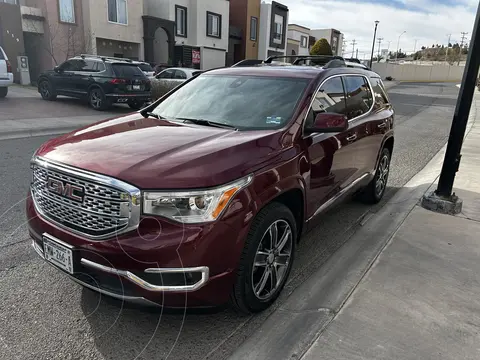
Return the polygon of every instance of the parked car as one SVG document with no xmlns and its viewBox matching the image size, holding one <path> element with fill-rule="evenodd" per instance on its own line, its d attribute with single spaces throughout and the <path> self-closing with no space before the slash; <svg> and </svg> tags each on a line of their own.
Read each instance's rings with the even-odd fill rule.
<svg viewBox="0 0 480 360">
<path fill-rule="evenodd" d="M 153 68 L 149 63 L 145 62 L 134 62 L 143 72 L 147 77 L 152 78 L 154 77 L 155 72 Z"/>
<path fill-rule="evenodd" d="M 118 299 L 174 307 L 216 306 L 230 301 L 235 308 L 246 313 L 262 311 L 271 305 L 280 294 L 289 276 L 295 257 L 296 246 L 302 235 L 331 206 L 354 195 L 368 203 L 378 203 L 385 194 L 394 142 L 394 111 L 379 75 L 371 71 L 345 67 L 278 66 L 267 63 L 250 67 L 233 67 L 211 70 L 187 80 L 165 96 L 139 112 L 95 124 L 48 141 L 37 150 L 32 159 L 33 179 L 26 203 L 28 225 L 34 248 L 39 255 L 83 286 Z"/>
<path fill-rule="evenodd" d="M 40 75 L 38 81 L 38 90 L 44 100 L 54 101 L 58 95 L 62 95 L 87 100 L 91 107 L 96 110 L 107 110 L 115 103 L 126 103 L 133 109 L 138 110 L 151 100 L 151 86 L 150 81 L 138 66 L 130 60 L 126 59 L 92 55 L 82 55 L 70 59 L 55 68 Z"/>
<path fill-rule="evenodd" d="M 159 90 L 157 97 L 163 96 L 166 93 L 192 77 L 202 72 L 202 70 L 195 69 L 189 68 L 175 67 L 174 67 L 163 70 L 159 74 L 155 75 L 155 79 L 158 80 L 158 84 Z"/>
<path fill-rule="evenodd" d="M 13 73 L 11 64 L 8 59 L 7 55 L 0 45 L 0 98 L 6 97 L 8 93 L 8 87 L 13 84 Z"/>
</svg>

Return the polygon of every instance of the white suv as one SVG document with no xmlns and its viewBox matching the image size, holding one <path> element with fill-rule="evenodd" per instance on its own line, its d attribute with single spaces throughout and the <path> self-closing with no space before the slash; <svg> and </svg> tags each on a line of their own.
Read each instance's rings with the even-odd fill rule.
<svg viewBox="0 0 480 360">
<path fill-rule="evenodd" d="M 8 86 L 13 85 L 13 75 L 11 63 L 10 63 L 6 54 L 0 45 L 0 98 L 6 97 L 8 90 Z"/>
</svg>

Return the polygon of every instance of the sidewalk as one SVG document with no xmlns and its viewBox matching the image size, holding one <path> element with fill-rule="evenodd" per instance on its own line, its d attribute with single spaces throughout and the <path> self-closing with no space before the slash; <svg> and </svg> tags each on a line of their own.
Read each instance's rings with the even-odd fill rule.
<svg viewBox="0 0 480 360">
<path fill-rule="evenodd" d="M 460 168 L 455 181 L 455 192 L 463 201 L 463 212 L 457 216 L 444 215 L 428 211 L 417 205 L 424 192 L 434 190 L 443 160 L 445 148 L 416 176 L 390 200 L 382 211 L 366 223 L 364 227 L 345 244 L 320 271 L 299 287 L 236 352 L 230 359 L 292 359 L 311 360 L 400 359 L 405 360 L 480 359 L 480 121 L 474 122 L 480 111 L 480 93 L 476 92 L 470 115 L 470 128 L 463 146 Z"/>
</svg>

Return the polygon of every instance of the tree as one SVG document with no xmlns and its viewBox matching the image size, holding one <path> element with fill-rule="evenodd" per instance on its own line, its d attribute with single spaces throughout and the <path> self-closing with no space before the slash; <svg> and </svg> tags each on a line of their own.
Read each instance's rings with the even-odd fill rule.
<svg viewBox="0 0 480 360">
<path fill-rule="evenodd" d="M 331 57 L 332 53 L 333 55 L 331 47 L 327 40 L 324 38 L 320 38 L 322 39 L 317 40 L 310 51 L 310 55 L 330 55 Z"/>
<path fill-rule="evenodd" d="M 426 48 L 427 47 L 423 46 L 422 45 L 421 50 L 425 50 Z"/>
</svg>

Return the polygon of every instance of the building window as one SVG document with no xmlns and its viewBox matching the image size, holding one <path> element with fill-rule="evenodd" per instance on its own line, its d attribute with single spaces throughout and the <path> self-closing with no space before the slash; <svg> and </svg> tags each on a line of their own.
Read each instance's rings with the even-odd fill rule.
<svg viewBox="0 0 480 360">
<path fill-rule="evenodd" d="M 279 43 L 283 42 L 282 41 L 283 31 L 283 16 L 277 15 L 275 15 L 274 28 L 274 32 L 273 36 L 274 42 Z"/>
<path fill-rule="evenodd" d="M 221 38 L 221 15 L 207 11 L 207 36 L 211 37 L 220 38 Z"/>
<path fill-rule="evenodd" d="M 75 17 L 74 0 L 60 0 L 58 1 L 59 11 L 59 19 L 61 22 L 70 23 L 75 23 Z"/>
<path fill-rule="evenodd" d="M 257 41 L 258 18 L 253 16 L 251 17 L 250 30 L 250 40 L 255 41 Z"/>
<path fill-rule="evenodd" d="M 117 23 L 124 24 L 126 25 L 128 21 L 127 16 L 127 0 L 108 0 L 108 20 L 111 22 Z"/>
<path fill-rule="evenodd" d="M 307 36 L 301 36 L 301 47 L 306 48 L 307 48 L 308 44 L 308 40 Z"/>
<path fill-rule="evenodd" d="M 0 0 L 0 2 L 4 2 L 9 4 L 18 5 L 18 0 Z"/>
<path fill-rule="evenodd" d="M 175 6 L 175 15 L 176 31 L 176 35 L 179 36 L 183 37 L 187 37 L 187 8 L 182 6 L 176 5 Z"/>
</svg>

